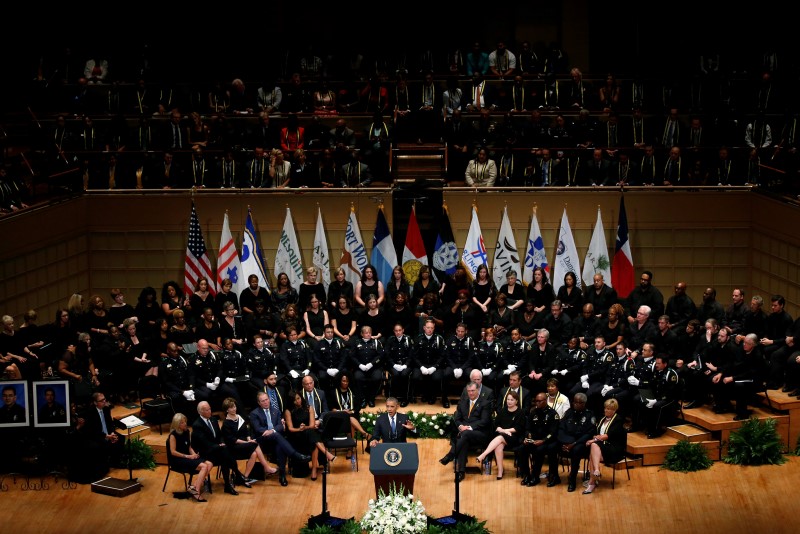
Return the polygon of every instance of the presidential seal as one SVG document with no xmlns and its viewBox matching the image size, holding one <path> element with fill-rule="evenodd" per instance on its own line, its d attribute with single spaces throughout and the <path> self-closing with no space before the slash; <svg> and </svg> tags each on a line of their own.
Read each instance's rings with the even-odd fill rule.
<svg viewBox="0 0 800 534">
<path fill-rule="evenodd" d="M 384 456 L 384 461 L 388 466 L 393 467 L 399 465 L 402 461 L 402 454 L 400 450 L 396 448 L 390 448 L 385 451 Z"/>
</svg>

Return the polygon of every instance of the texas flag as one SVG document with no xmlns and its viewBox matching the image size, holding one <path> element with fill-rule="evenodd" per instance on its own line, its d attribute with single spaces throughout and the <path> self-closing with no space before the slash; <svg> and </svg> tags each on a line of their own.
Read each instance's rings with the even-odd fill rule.
<svg viewBox="0 0 800 534">
<path fill-rule="evenodd" d="M 620 200 L 620 209 L 615 248 L 615 254 L 613 260 L 611 272 L 612 285 L 616 290 L 619 298 L 626 298 L 635 286 L 634 268 L 630 246 L 628 224 L 623 195 Z"/>
</svg>

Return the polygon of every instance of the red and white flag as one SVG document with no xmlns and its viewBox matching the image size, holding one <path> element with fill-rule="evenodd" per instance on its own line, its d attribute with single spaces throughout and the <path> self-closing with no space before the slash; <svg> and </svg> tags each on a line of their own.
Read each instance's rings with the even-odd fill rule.
<svg viewBox="0 0 800 534">
<path fill-rule="evenodd" d="M 419 270 L 422 265 L 428 265 L 428 259 L 423 240 L 418 224 L 415 211 L 415 207 L 412 207 L 407 231 L 405 244 L 402 259 L 402 265 L 406 280 L 412 287 L 419 275 Z"/>
<path fill-rule="evenodd" d="M 624 202 L 624 197 L 620 198 L 620 209 L 615 248 L 615 253 L 612 264 L 611 273 L 612 285 L 616 290 L 619 298 L 626 298 L 635 287 L 634 267 L 629 239 L 629 231 L 626 212 Z"/>
<path fill-rule="evenodd" d="M 222 281 L 227 278 L 231 280 L 232 285 L 231 292 L 238 296 L 244 287 L 240 282 L 242 274 L 240 259 L 230 230 L 228 213 L 226 211 L 224 218 L 217 261 L 217 280 L 216 278 L 217 291 L 222 290 Z"/>
</svg>

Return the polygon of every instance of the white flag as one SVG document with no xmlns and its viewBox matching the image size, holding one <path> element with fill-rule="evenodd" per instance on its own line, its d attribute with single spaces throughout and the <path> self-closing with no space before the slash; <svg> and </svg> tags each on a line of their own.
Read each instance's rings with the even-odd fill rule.
<svg viewBox="0 0 800 534">
<path fill-rule="evenodd" d="M 246 280 L 242 280 L 242 269 L 238 253 L 230 230 L 228 212 L 225 212 L 220 243 L 219 252 L 217 258 L 217 290 L 222 291 L 222 280 L 227 278 L 231 280 L 232 284 L 231 292 L 238 296 L 246 285 Z"/>
<path fill-rule="evenodd" d="M 313 264 L 320 272 L 321 281 L 325 287 L 326 293 L 330 282 L 331 276 L 329 250 L 321 216 L 321 211 L 318 207 L 318 217 L 317 219 L 313 253 Z"/>
<path fill-rule="evenodd" d="M 461 264 L 465 269 L 470 280 L 474 280 L 476 276 L 477 270 L 480 265 L 488 265 L 487 254 L 478 219 L 477 210 L 473 205 L 471 223 L 461 257 Z"/>
<path fill-rule="evenodd" d="M 362 270 L 369 264 L 369 259 L 360 229 L 356 217 L 355 210 L 351 208 L 350 214 L 345 234 L 344 245 L 341 256 L 340 265 L 345 271 L 346 279 L 355 286 L 359 280 L 360 282 Z"/>
<path fill-rule="evenodd" d="M 547 259 L 543 240 L 536 213 L 534 208 L 526 249 L 525 264 L 522 278 L 523 284 L 527 286 L 528 284 L 533 283 L 533 272 L 535 268 L 540 267 L 549 274 L 550 268 Z"/>
<path fill-rule="evenodd" d="M 287 273 L 291 286 L 298 289 L 304 280 L 301 253 L 298 242 L 292 219 L 290 210 L 287 206 L 285 220 L 283 228 L 277 248 L 275 259 L 274 273 L 276 277 L 281 273 Z"/>
<path fill-rule="evenodd" d="M 610 286 L 611 282 L 610 263 L 608 255 L 608 250 L 601 215 L 599 206 L 598 211 L 597 220 L 584 262 L 582 276 L 583 280 L 587 286 L 593 285 L 593 276 L 600 273 L 604 278 L 606 284 Z"/>
<path fill-rule="evenodd" d="M 508 216 L 506 207 L 504 210 L 499 234 L 495 250 L 492 270 L 494 283 L 498 289 L 506 283 L 506 273 L 511 270 L 516 272 L 518 278 L 520 275 L 520 266 L 519 255 L 514 236 Z"/>
<path fill-rule="evenodd" d="M 241 257 L 242 275 L 242 286 L 247 288 L 247 280 L 252 275 L 256 275 L 259 280 L 259 284 L 264 287 L 270 292 L 270 286 L 265 266 L 265 262 L 259 239 L 256 232 L 252 216 L 251 210 L 248 206 L 248 213 L 245 225 L 245 230 L 242 239 Z"/>
<path fill-rule="evenodd" d="M 560 287 L 564 285 L 563 279 L 567 272 L 575 273 L 576 285 L 579 289 L 582 287 L 580 273 L 580 263 L 574 239 L 565 208 L 563 213 L 557 246 L 555 263 L 553 271 L 552 284 L 555 293 L 557 294 Z"/>
</svg>

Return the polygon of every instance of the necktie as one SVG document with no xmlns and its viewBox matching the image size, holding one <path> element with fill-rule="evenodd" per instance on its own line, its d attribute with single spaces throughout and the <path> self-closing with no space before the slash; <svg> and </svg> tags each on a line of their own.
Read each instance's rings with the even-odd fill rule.
<svg viewBox="0 0 800 534">
<path fill-rule="evenodd" d="M 481 86 L 477 84 L 475 94 L 475 106 L 477 110 L 481 110 Z"/>
<path fill-rule="evenodd" d="M 277 397 L 276 392 L 274 389 L 269 389 L 268 394 L 268 395 L 270 399 L 271 405 L 278 406 L 279 406 Z"/>
<path fill-rule="evenodd" d="M 215 431 L 214 426 L 211 422 L 210 419 L 206 419 L 206 423 L 210 430 L 211 430 L 212 434 L 213 437 L 216 438 L 216 434 Z"/>
<path fill-rule="evenodd" d="M 268 430 L 273 430 L 274 428 L 272 420 L 270 411 L 269 409 L 265 409 L 264 411 L 266 416 Z"/>
<path fill-rule="evenodd" d="M 472 409 L 473 410 L 474 405 L 474 401 L 470 401 L 470 405 L 468 413 L 468 418 L 471 414 Z"/>
<path fill-rule="evenodd" d="M 307 393 L 307 398 L 309 406 L 311 406 L 314 411 L 315 420 L 317 417 L 317 413 L 314 401 L 311 393 Z"/>
<path fill-rule="evenodd" d="M 105 419 L 104 414 L 102 410 L 98 410 L 99 418 L 100 416 L 102 430 L 105 436 L 109 434 Z"/>
<path fill-rule="evenodd" d="M 390 419 L 391 430 L 392 434 L 395 434 L 396 430 L 395 419 L 396 418 L 392 417 Z"/>
</svg>

